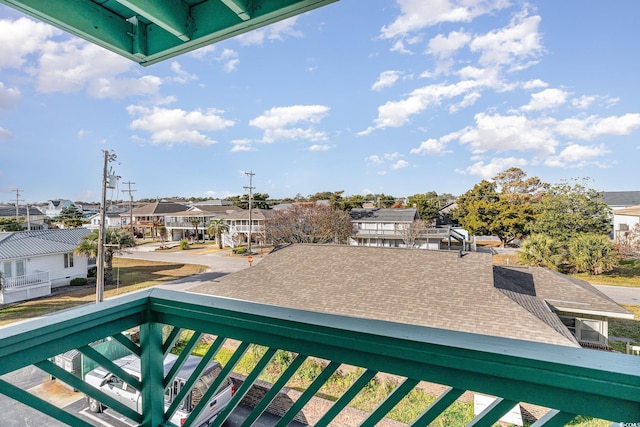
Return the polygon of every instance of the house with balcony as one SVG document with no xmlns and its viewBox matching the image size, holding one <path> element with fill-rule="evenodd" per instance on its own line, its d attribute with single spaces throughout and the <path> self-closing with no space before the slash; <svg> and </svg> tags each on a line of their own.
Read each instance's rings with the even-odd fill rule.
<svg viewBox="0 0 640 427">
<path fill-rule="evenodd" d="M 453 240 L 458 243 L 458 247 L 465 248 L 467 237 L 465 230 L 456 229 L 449 225 L 428 227 L 415 236 L 409 236 L 409 230 L 420 217 L 416 208 L 354 208 L 350 212 L 354 233 L 349 241 L 349 245 L 360 246 L 383 247 L 393 247 L 400 248 L 407 247 L 408 237 L 413 241 L 413 246 L 420 249 L 440 249 L 444 247 L 451 248 Z"/>
<path fill-rule="evenodd" d="M 122 218 L 120 212 L 105 212 L 105 224 L 106 228 L 122 228 Z M 93 215 L 88 218 L 88 223 L 83 225 L 83 227 L 93 230 L 99 229 L 100 225 L 100 218 L 102 214 L 98 213 Z"/>
<path fill-rule="evenodd" d="M 178 241 L 184 239 L 194 238 L 197 240 L 204 240 L 209 222 L 218 219 L 223 220 L 233 214 L 242 210 L 241 208 L 233 205 L 211 204 L 198 204 L 183 211 L 165 215 L 165 226 L 167 229 L 167 240 L 172 241 Z"/>
<path fill-rule="evenodd" d="M 265 223 L 273 214 L 273 210 L 254 208 L 249 211 L 248 209 L 235 211 L 228 214 L 224 219 L 229 228 L 222 236 L 223 244 L 230 247 L 234 248 L 248 243 L 249 236 L 250 234 L 252 243 L 256 243 L 265 242 Z"/>
<path fill-rule="evenodd" d="M 613 211 L 613 235 L 615 243 L 623 243 L 627 238 L 630 231 L 640 223 L 640 205 L 617 209 Z"/>
<path fill-rule="evenodd" d="M 72 228 L 70 229 L 55 229 L 31 231 L 0 233 L 0 271 L 2 278 L 2 285 L 0 289 L 0 304 L 22 301 L 51 294 L 51 288 L 68 285 L 71 280 L 78 277 L 87 278 L 88 260 L 86 256 L 75 255 L 74 251 L 80 240 L 91 232 L 85 228 Z"/>
<path fill-rule="evenodd" d="M 133 208 L 132 211 L 120 213 L 122 228 L 129 230 L 133 227 L 134 234 L 138 237 L 150 237 L 154 238 L 159 236 L 158 231 L 159 227 L 165 227 L 165 216 L 185 211 L 188 207 L 184 204 L 171 202 L 158 201 Z"/>
</svg>

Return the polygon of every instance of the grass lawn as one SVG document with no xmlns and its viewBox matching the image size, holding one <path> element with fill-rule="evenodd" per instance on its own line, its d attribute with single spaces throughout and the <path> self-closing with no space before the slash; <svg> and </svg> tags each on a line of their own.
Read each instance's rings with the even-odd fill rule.
<svg viewBox="0 0 640 427">
<path fill-rule="evenodd" d="M 114 280 L 119 277 L 119 283 L 105 286 L 104 297 L 106 298 L 146 288 L 206 271 L 207 266 L 178 263 L 168 263 L 122 258 L 114 258 L 113 273 Z M 20 321 L 89 303 L 95 302 L 95 285 L 81 286 L 76 289 L 69 287 L 66 292 L 46 297 L 14 304 L 0 310 L 0 326 Z"/>
<path fill-rule="evenodd" d="M 636 259 L 627 259 L 621 261 L 619 265 L 611 271 L 598 275 L 590 275 L 586 273 L 574 274 L 574 277 L 587 281 L 592 284 L 633 287 L 640 287 L 640 260 Z"/>
</svg>

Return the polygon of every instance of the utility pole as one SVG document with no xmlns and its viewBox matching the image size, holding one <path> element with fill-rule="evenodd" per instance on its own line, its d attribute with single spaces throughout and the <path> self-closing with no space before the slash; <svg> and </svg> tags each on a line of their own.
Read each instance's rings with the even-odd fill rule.
<svg viewBox="0 0 640 427">
<path fill-rule="evenodd" d="M 96 290 L 96 303 L 102 302 L 104 298 L 104 273 L 105 243 L 105 237 L 106 229 L 105 225 L 106 221 L 106 203 L 107 181 L 110 178 L 107 173 L 108 162 L 116 160 L 116 154 L 102 149 L 104 157 L 102 184 L 102 192 L 100 208 L 100 217 L 98 243 Z"/>
<path fill-rule="evenodd" d="M 132 211 L 133 207 L 133 201 L 132 192 L 138 191 L 136 190 L 132 190 L 130 186 L 136 183 L 132 182 L 128 181 L 130 182 L 123 182 L 123 184 L 128 185 L 128 190 L 120 190 L 123 192 L 128 192 L 129 194 L 130 201 L 129 206 L 130 213 L 129 218 L 130 231 L 131 233 L 132 239 L 136 239 L 135 238 L 133 227 L 133 215 Z"/>
<path fill-rule="evenodd" d="M 250 183 L 248 187 L 242 187 L 249 190 L 249 220 L 248 243 L 248 247 L 250 256 L 252 252 L 251 245 L 251 241 L 252 237 L 251 233 L 252 229 L 252 191 L 254 188 L 252 185 L 252 179 L 255 174 L 251 171 L 249 172 L 245 172 L 245 175 L 249 176 Z"/>
<path fill-rule="evenodd" d="M 15 206 L 16 211 L 15 215 L 16 219 L 16 224 L 19 224 L 19 202 L 22 201 L 24 201 L 19 198 L 22 191 L 23 190 L 21 190 L 17 188 L 13 190 L 10 191 L 15 191 L 16 195 L 16 199 Z"/>
</svg>

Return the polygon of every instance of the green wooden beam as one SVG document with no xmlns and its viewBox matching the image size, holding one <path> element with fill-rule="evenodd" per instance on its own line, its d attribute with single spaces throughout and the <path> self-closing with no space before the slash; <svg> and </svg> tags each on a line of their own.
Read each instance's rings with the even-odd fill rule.
<svg viewBox="0 0 640 427">
<path fill-rule="evenodd" d="M 142 387 L 141 392 L 143 417 L 141 427 L 154 427 L 158 426 L 165 421 L 164 414 L 164 387 L 163 383 L 164 371 L 164 359 L 162 351 L 162 325 L 154 322 L 149 322 L 140 326 L 140 344 L 142 351 L 140 360 L 141 366 Z"/>
<path fill-rule="evenodd" d="M 117 0 L 118 2 L 162 28 L 182 41 L 190 41 L 193 30 L 193 26 L 191 21 L 189 5 L 181 0 L 166 0 L 160 1 L 138 0 Z"/>
<path fill-rule="evenodd" d="M 223 3 L 230 9 L 239 17 L 244 21 L 248 21 L 251 17 L 251 13 L 246 6 L 246 3 L 241 0 L 221 0 L 222 4 Z"/>
</svg>

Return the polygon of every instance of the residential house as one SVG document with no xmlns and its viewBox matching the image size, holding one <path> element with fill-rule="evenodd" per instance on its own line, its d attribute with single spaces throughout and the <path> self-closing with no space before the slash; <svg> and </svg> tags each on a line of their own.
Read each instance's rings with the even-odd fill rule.
<svg viewBox="0 0 640 427">
<path fill-rule="evenodd" d="M 189 289 L 195 292 L 297 309 L 379 320 L 573 347 L 607 348 L 608 318 L 632 319 L 633 315 L 586 282 L 541 268 L 493 266 L 491 254 L 474 252 L 430 251 L 354 246 L 297 244 L 275 249 L 252 268 L 240 271 Z"/>
<path fill-rule="evenodd" d="M 76 205 L 72 201 L 68 200 L 60 199 L 55 200 L 50 200 L 45 210 L 45 215 L 50 218 L 56 217 L 60 215 L 62 210 Z"/>
<path fill-rule="evenodd" d="M 0 273 L 2 273 L 2 285 L 0 291 L 0 303 L 4 304 L 38 297 L 51 294 L 51 288 L 68 285 L 71 280 L 78 277 L 87 277 L 88 260 L 86 256 L 74 255 L 74 251 L 81 239 L 91 232 L 85 228 L 73 228 L 69 229 L 54 229 L 34 231 L 10 232 L 0 232 Z"/>
<path fill-rule="evenodd" d="M 153 238 L 158 237 L 158 229 L 165 226 L 165 218 L 167 215 L 185 211 L 187 206 L 179 203 L 158 201 L 133 208 L 133 211 L 120 213 L 122 228 L 129 230 L 131 229 L 131 218 L 133 221 L 133 227 L 135 235 L 139 237 L 144 237 L 149 236 Z"/>
<path fill-rule="evenodd" d="M 603 192 L 601 193 L 603 201 L 614 211 L 621 209 L 630 207 L 640 205 L 640 191 L 615 191 L 613 192 Z"/>
<path fill-rule="evenodd" d="M 25 220 L 21 223 L 24 229 L 33 230 L 47 229 L 46 217 L 41 210 L 34 206 L 18 206 L 18 217 Z M 16 209 L 14 205 L 4 205 L 0 207 L 0 218 L 15 218 L 16 214 Z"/>
<path fill-rule="evenodd" d="M 223 220 L 233 213 L 243 211 L 239 206 L 208 203 L 206 204 L 199 204 L 181 212 L 177 212 L 165 215 L 165 225 L 167 229 L 167 240 L 172 241 L 178 241 L 184 239 L 194 238 L 197 240 L 204 240 L 208 225 L 212 220 L 219 219 Z"/>
<path fill-rule="evenodd" d="M 269 219 L 273 216 L 273 210 L 254 208 L 250 210 L 240 210 L 229 213 L 224 219 L 225 223 L 229 226 L 229 230 L 222 235 L 223 244 L 234 248 L 247 243 L 249 238 L 249 234 L 251 234 L 251 241 L 259 243 L 265 241 L 265 221 Z"/>
<path fill-rule="evenodd" d="M 406 247 L 410 228 L 414 222 L 421 219 L 416 208 L 355 208 L 350 211 L 351 220 L 355 233 L 348 243 L 355 246 L 391 247 Z M 466 236 L 450 226 L 431 227 L 412 239 L 416 247 L 423 249 L 441 249 L 443 240 L 447 242 L 447 247 L 450 248 L 454 239 L 464 247 L 466 240 Z"/>
<path fill-rule="evenodd" d="M 640 205 L 613 210 L 613 230 L 615 242 L 619 242 L 624 241 L 627 233 L 640 223 Z"/>
<path fill-rule="evenodd" d="M 120 212 L 105 212 L 105 224 L 106 228 L 122 228 L 122 218 Z M 93 230 L 99 229 L 100 225 L 100 220 L 101 214 L 97 213 L 88 218 L 88 223 L 83 225 L 83 227 Z"/>
</svg>

